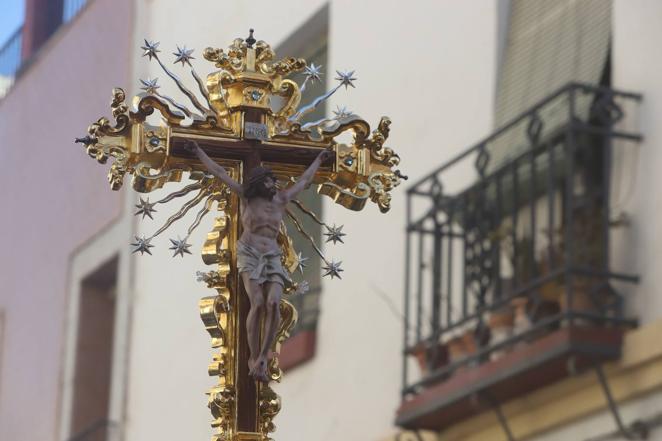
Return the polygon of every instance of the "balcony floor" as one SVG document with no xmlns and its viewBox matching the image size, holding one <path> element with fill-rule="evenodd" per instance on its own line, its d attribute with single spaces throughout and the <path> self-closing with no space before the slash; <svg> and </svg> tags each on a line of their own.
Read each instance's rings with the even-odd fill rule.
<svg viewBox="0 0 662 441">
<path fill-rule="evenodd" d="M 475 367 L 468 367 L 457 371 L 446 381 L 432 385 L 411 399 L 403 402 L 397 413 L 396 425 L 410 429 L 422 429 L 439 431 L 461 420 L 490 409 L 490 402 L 502 403 L 510 399 L 520 396 L 569 376 L 572 369 L 577 370 L 590 366 L 594 363 L 619 358 L 621 350 L 623 330 L 618 328 L 576 326 L 562 328 L 535 341 L 528 343 L 505 354 L 499 359 L 487 362 Z"/>
</svg>

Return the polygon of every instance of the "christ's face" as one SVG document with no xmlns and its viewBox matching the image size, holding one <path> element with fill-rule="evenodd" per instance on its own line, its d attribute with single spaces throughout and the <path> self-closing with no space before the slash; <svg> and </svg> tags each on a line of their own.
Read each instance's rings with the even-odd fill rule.
<svg viewBox="0 0 662 441">
<path fill-rule="evenodd" d="M 264 187 L 268 189 L 269 190 L 275 189 L 276 187 L 276 182 L 274 178 L 270 177 L 266 177 L 264 181 L 263 182 Z"/>
</svg>

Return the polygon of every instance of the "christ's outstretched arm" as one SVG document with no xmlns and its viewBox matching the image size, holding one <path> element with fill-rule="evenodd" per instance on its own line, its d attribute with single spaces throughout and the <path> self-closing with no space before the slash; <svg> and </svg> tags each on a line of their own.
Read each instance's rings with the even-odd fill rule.
<svg viewBox="0 0 662 441">
<path fill-rule="evenodd" d="M 243 192 L 242 186 L 228 175 L 225 169 L 221 166 L 213 161 L 199 146 L 194 140 L 188 140 L 185 149 L 194 153 L 213 175 L 219 179 L 229 187 L 234 192 L 241 196 Z"/>
<path fill-rule="evenodd" d="M 332 150 L 326 149 L 319 153 L 313 162 L 305 171 L 293 185 L 285 189 L 281 193 L 282 197 L 288 202 L 296 198 L 298 194 L 306 188 L 312 181 L 321 164 L 333 156 L 334 152 Z"/>
</svg>

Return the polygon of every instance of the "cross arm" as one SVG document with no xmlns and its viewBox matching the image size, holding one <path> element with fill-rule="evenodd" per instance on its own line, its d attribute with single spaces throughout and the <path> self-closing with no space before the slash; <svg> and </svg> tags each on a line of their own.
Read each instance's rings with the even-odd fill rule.
<svg viewBox="0 0 662 441">
<path fill-rule="evenodd" d="M 126 174 L 132 175 L 132 187 L 138 192 L 147 193 L 162 187 L 166 182 L 179 182 L 186 172 L 207 172 L 212 162 L 220 167 L 227 167 L 240 161 L 243 165 L 243 172 L 259 163 L 271 168 L 280 180 L 291 181 L 292 177 L 301 175 L 322 151 L 328 149 L 334 153 L 334 159 L 319 166 L 311 180 L 318 185 L 318 192 L 329 197 L 346 208 L 357 211 L 362 210 L 367 201 L 375 202 L 383 213 L 390 209 L 391 191 L 405 177 L 395 168 L 399 162 L 399 156 L 383 145 L 389 133 L 390 119 L 383 117 L 376 129 L 371 132 L 368 124 L 358 116 L 352 115 L 341 118 L 328 129 L 313 131 L 295 123 L 287 133 L 276 132 L 276 127 L 261 123 L 267 136 L 259 139 L 245 138 L 242 118 L 237 117 L 237 124 L 231 129 L 204 121 L 185 126 L 168 114 L 167 108 L 157 109 L 159 102 L 148 96 L 138 97 L 132 112 L 128 112 L 123 89 L 113 89 L 112 113 L 115 120 L 114 124 L 107 118 L 101 118 L 89 127 L 87 136 L 76 141 L 85 145 L 87 153 L 102 164 L 113 158 L 108 177 L 112 189 L 119 190 Z M 206 165 L 193 153 L 184 148 L 190 140 L 195 140 L 211 162 Z M 151 126 L 145 119 L 156 110 L 160 111 L 167 123 L 161 126 Z M 352 142 L 345 144 L 336 141 L 336 137 L 345 132 L 352 133 Z M 242 171 L 230 177 L 237 192 Z"/>
</svg>

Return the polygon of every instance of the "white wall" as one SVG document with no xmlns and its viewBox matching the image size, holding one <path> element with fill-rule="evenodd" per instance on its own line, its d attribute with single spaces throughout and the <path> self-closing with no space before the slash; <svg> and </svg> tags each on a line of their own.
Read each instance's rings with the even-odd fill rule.
<svg viewBox="0 0 662 441">
<path fill-rule="evenodd" d="M 86 154 L 84 148 L 73 143 L 75 137 L 84 135 L 88 126 L 100 116 L 109 114 L 108 101 L 113 83 L 126 81 L 129 73 L 123 57 L 127 50 L 131 25 L 130 0 L 95 0 L 71 22 L 61 27 L 30 61 L 0 104 L 0 213 L 0 235 L 3 245 L 0 255 L 0 308 L 6 320 L 0 348 L 0 439 L 11 441 L 55 440 L 59 431 L 62 395 L 65 320 L 69 299 L 71 260 L 76 251 L 121 215 L 122 195 L 110 191 L 106 178 L 107 170 Z"/>
<path fill-rule="evenodd" d="M 626 287 L 628 305 L 631 313 L 645 323 L 658 319 L 662 310 L 662 297 L 658 294 L 662 281 L 662 273 L 658 268 L 662 255 L 662 237 L 659 232 L 660 220 L 662 216 L 662 176 L 659 171 L 662 160 L 662 127 L 659 123 L 662 113 L 662 85 L 659 79 L 659 73 L 662 69 L 659 44 L 662 39 L 662 29 L 659 25 L 662 14 L 662 3 L 654 0 L 615 0 L 614 5 L 614 25 L 612 42 L 613 86 L 617 89 L 642 93 L 643 100 L 636 110 L 628 115 L 623 127 L 640 132 L 645 137 L 642 143 L 619 143 L 615 145 L 614 175 L 618 176 L 612 190 L 617 208 L 621 208 L 631 219 L 631 225 L 616 232 L 612 251 L 615 269 L 641 274 L 641 285 L 633 287 Z"/>
<path fill-rule="evenodd" d="M 491 130 L 496 59 L 496 2 L 418 2 L 415 6 L 401 2 L 353 2 L 341 0 L 330 3 L 329 66 L 325 66 L 326 75 L 335 76 L 335 70 L 356 69 L 357 89 L 340 90 L 329 105 L 344 104 L 375 125 L 383 114 L 393 119 L 390 143 L 402 157 L 402 171 L 415 180 Z M 394 192 L 392 212 L 383 216 L 373 204 L 360 213 L 349 212 L 327 201 L 324 210 L 327 220 L 345 225 L 349 240 L 326 253 L 344 262 L 343 280 L 325 281 L 318 332 L 318 353 L 312 361 L 288 373 L 283 383 L 274 387 L 283 398 L 283 409 L 277 419 L 276 439 L 362 441 L 381 438 L 390 428 L 398 405 L 401 369 L 402 327 L 381 296 L 386 296 L 397 305 L 402 305 L 405 184 Z M 194 271 L 204 268 L 198 255 L 172 261 L 166 239 L 183 231 L 190 219 L 155 243 L 154 255 L 137 258 L 129 387 L 127 441 L 158 440 L 205 439 L 211 432 L 204 393 L 214 381 L 205 374 L 211 355 L 209 339 L 198 316 L 197 300 L 212 293 L 194 281 Z M 238 2 L 199 1 L 183 10 L 178 0 L 144 1 L 138 2 L 138 32 L 134 39 L 136 54 L 142 35 L 160 41 L 165 61 L 178 43 L 197 49 L 195 65 L 200 73 L 207 73 L 213 66 L 200 58 L 205 46 L 226 47 L 236 36 L 245 37 L 250 26 L 256 29 L 256 38 L 266 40 L 275 48 L 322 5 L 322 1 L 290 1 L 285 4 L 264 1 Z M 175 95 L 174 87 L 166 88 L 165 76 L 145 59 L 138 59 L 135 73 L 160 77 L 163 91 Z M 162 209 L 157 220 L 141 225 L 140 233 L 150 234 L 167 215 Z M 206 221 L 192 242 L 197 253 L 210 223 Z"/>
<path fill-rule="evenodd" d="M 330 69 L 356 69 L 357 89 L 336 94 L 331 103 L 345 105 L 374 125 L 382 115 L 389 115 L 393 121 L 389 143 L 402 157 L 401 169 L 414 181 L 447 159 L 489 133 L 492 125 L 492 103 L 496 61 L 496 2 L 419 2 L 414 6 L 404 2 L 362 2 L 336 1 L 331 4 Z M 350 212 L 325 200 L 324 212 L 327 219 L 346 226 L 347 244 L 331 248 L 327 254 L 344 262 L 343 282 L 325 280 L 318 334 L 318 355 L 309 365 L 291 373 L 279 390 L 283 394 L 284 406 L 277 423 L 282 427 L 276 435 L 281 439 L 303 440 L 307 439 L 360 441 L 377 439 L 390 429 L 398 405 L 401 378 L 402 324 L 381 296 L 385 296 L 402 310 L 404 266 L 405 183 L 394 192 L 392 210 L 385 216 L 373 205 L 358 213 Z"/>
</svg>

